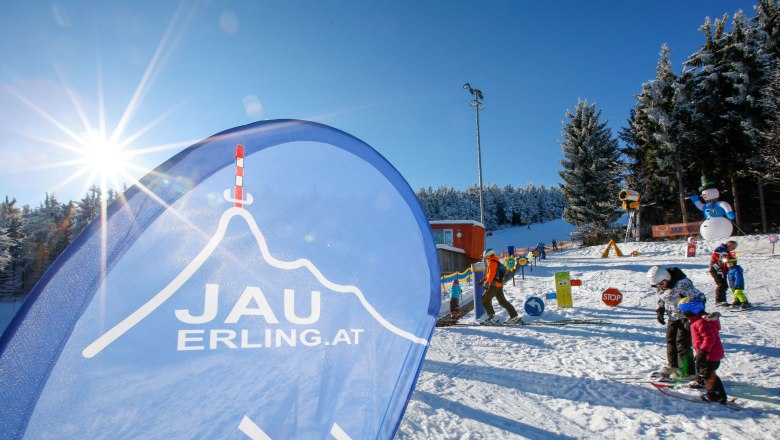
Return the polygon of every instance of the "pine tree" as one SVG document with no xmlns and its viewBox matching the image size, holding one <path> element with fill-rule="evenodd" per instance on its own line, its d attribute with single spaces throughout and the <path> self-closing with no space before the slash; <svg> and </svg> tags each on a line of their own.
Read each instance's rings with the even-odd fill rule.
<svg viewBox="0 0 780 440">
<path fill-rule="evenodd" d="M 21 282 L 23 270 L 21 247 L 21 243 L 24 237 L 22 232 L 23 222 L 22 212 L 16 205 L 17 201 L 6 196 L 5 201 L 0 204 L 0 230 L 5 231 L 5 235 L 4 244 L 0 248 L 5 248 L 8 254 L 9 261 L 4 265 L 0 263 L 0 296 L 8 296 L 21 294 Z"/>
<path fill-rule="evenodd" d="M 619 154 L 617 141 L 612 137 L 611 130 L 603 123 L 599 121 L 600 113 L 594 105 L 590 105 L 585 101 L 580 101 L 573 113 L 567 112 L 562 135 L 564 139 L 560 142 L 564 157 L 561 163 L 564 169 L 558 173 L 564 180 L 563 192 L 568 206 L 563 215 L 564 219 L 581 228 L 592 225 L 601 228 L 605 228 L 617 219 L 620 214 L 616 211 L 619 186 Z"/>
<path fill-rule="evenodd" d="M 780 69 L 775 68 L 771 80 L 767 85 L 765 93 L 765 99 L 768 110 L 769 123 L 765 127 L 765 134 L 767 141 L 760 150 L 760 157 L 766 168 L 766 179 L 774 183 L 780 183 Z"/>
<path fill-rule="evenodd" d="M 46 194 L 44 201 L 40 206 L 26 213 L 24 220 L 23 232 L 25 236 L 22 245 L 23 256 L 26 270 L 25 290 L 31 288 L 54 260 L 66 248 L 70 241 L 69 231 L 72 214 L 75 209 L 72 202 L 66 204 L 60 203 L 54 194 Z"/>
<path fill-rule="evenodd" d="M 99 187 L 93 185 L 88 189 L 88 193 L 77 203 L 75 212 L 69 232 L 71 237 L 76 237 L 88 226 L 91 221 L 100 216 L 101 210 L 101 201 L 102 193 Z"/>
<path fill-rule="evenodd" d="M 8 269 L 12 262 L 11 250 L 15 243 L 10 237 L 7 228 L 0 227 L 0 273 Z"/>
</svg>

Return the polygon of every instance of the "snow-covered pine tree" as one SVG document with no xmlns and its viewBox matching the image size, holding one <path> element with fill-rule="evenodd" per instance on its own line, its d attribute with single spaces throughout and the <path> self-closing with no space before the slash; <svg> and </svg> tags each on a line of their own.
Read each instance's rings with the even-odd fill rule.
<svg viewBox="0 0 780 440">
<path fill-rule="evenodd" d="M 17 201 L 6 196 L 5 200 L 0 205 L 0 229 L 5 230 L 7 238 L 6 245 L 10 260 L 3 268 L 0 268 L 0 296 L 8 296 L 21 294 L 21 280 L 23 267 L 21 255 L 21 243 L 24 236 L 22 232 L 23 222 L 22 211 L 16 205 Z"/>
<path fill-rule="evenodd" d="M 765 95 L 766 105 L 768 109 L 769 122 L 766 126 L 764 131 L 767 141 L 763 146 L 760 151 L 762 161 L 766 164 L 767 171 L 766 178 L 775 183 L 780 183 L 780 69 L 775 67 L 771 80 L 767 85 Z"/>
<path fill-rule="evenodd" d="M 562 148 L 564 158 L 561 163 L 564 169 L 558 172 L 564 181 L 563 192 L 568 205 L 563 215 L 564 219 L 581 228 L 591 225 L 601 228 L 605 228 L 619 217 L 617 195 L 619 188 L 619 156 L 618 145 L 606 123 L 599 121 L 600 113 L 594 105 L 590 105 L 585 101 L 579 101 L 574 112 L 567 112 L 562 133 L 563 140 L 559 142 Z"/>
<path fill-rule="evenodd" d="M 12 261 L 11 254 L 11 250 L 15 243 L 10 237 L 7 228 L 0 227 L 0 273 L 6 270 L 10 265 Z"/>
<path fill-rule="evenodd" d="M 54 194 L 46 194 L 44 201 L 40 206 L 28 212 L 24 217 L 22 250 L 26 269 L 25 290 L 31 288 L 49 266 L 70 242 L 69 228 L 73 209 L 73 202 L 65 204 L 60 203 Z"/>
<path fill-rule="evenodd" d="M 88 190 L 87 194 L 76 204 L 76 208 L 70 228 L 70 233 L 71 237 L 76 237 L 88 226 L 91 221 L 99 216 L 101 212 L 101 198 L 102 194 L 101 189 L 97 186 L 93 185 Z"/>
</svg>

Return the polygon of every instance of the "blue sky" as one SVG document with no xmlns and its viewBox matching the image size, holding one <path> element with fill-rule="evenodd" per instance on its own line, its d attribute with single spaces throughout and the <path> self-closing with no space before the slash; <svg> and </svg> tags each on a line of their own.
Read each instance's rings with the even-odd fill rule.
<svg viewBox="0 0 780 440">
<path fill-rule="evenodd" d="M 262 119 L 296 118 L 316 121 L 344 130 L 373 146 L 401 172 L 413 188 L 447 185 L 462 189 L 477 181 L 475 123 L 468 93 L 462 87 L 465 81 L 484 92 L 486 109 L 480 115 L 485 184 L 559 184 L 560 134 L 565 112 L 583 99 L 596 103 L 615 134 L 627 118 L 642 83 L 654 77 L 659 50 L 664 41 L 671 47 L 674 68 L 678 73 L 685 58 L 702 44 L 701 24 L 706 16 L 718 17 L 741 8 L 752 18 L 752 1 L 411 1 L 159 1 L 23 2 L 0 0 L 0 195 L 16 196 L 21 203 L 36 205 L 52 190 L 63 200 L 81 198 L 88 184 L 89 173 L 77 176 L 82 155 L 73 136 L 84 138 L 90 126 L 97 132 L 103 114 L 106 138 L 127 139 L 126 151 L 145 152 L 129 159 L 134 165 L 119 181 L 140 177 L 186 146 L 220 131 Z"/>
</svg>

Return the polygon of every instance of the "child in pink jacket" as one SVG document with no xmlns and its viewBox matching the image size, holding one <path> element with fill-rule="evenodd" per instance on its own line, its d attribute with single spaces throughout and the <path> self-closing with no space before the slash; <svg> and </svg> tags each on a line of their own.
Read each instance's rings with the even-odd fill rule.
<svg viewBox="0 0 780 440">
<path fill-rule="evenodd" d="M 727 395 L 721 379 L 717 376 L 716 372 L 724 355 L 724 349 L 719 336 L 720 326 L 719 318 L 720 314 L 716 312 L 709 315 L 705 313 L 703 303 L 693 298 L 683 298 L 678 305 L 678 309 L 689 319 L 693 347 L 696 352 L 695 361 L 697 373 L 697 385 L 706 387 L 706 394 L 702 395 L 702 400 L 727 404 Z"/>
</svg>

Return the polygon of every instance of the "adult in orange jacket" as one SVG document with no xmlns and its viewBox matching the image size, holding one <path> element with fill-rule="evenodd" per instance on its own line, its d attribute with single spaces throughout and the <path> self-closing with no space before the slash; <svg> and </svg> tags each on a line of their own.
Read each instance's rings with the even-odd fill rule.
<svg viewBox="0 0 780 440">
<path fill-rule="evenodd" d="M 482 303 L 487 315 L 487 319 L 482 323 L 489 325 L 499 324 L 498 320 L 495 316 L 495 312 L 492 303 L 492 299 L 496 298 L 501 306 L 506 309 L 509 314 L 509 319 L 504 323 L 508 324 L 521 323 L 522 321 L 513 305 L 506 299 L 503 290 L 503 280 L 498 277 L 498 270 L 500 263 L 493 249 L 487 249 L 483 255 L 486 267 L 486 275 L 483 284 L 485 292 L 482 298 Z"/>
</svg>

